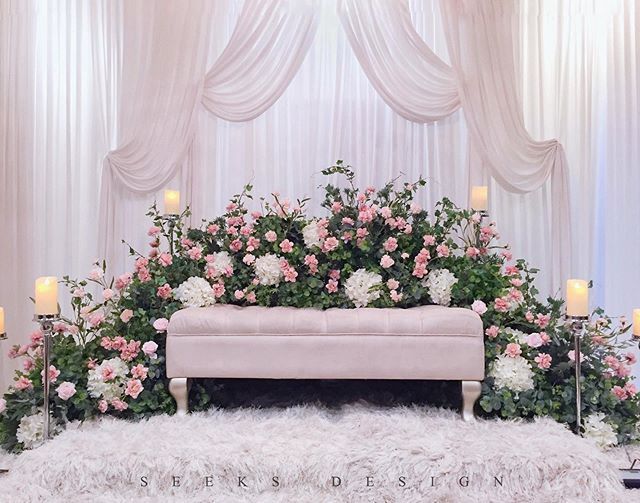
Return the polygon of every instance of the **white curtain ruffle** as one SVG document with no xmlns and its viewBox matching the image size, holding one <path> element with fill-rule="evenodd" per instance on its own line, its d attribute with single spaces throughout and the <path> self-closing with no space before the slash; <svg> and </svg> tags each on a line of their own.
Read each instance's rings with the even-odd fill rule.
<svg viewBox="0 0 640 503">
<path fill-rule="evenodd" d="M 273 105 L 286 89 L 298 71 L 314 38 L 317 26 L 317 12 L 315 0 L 300 0 L 296 2 L 277 0 L 247 0 L 228 45 L 206 75 L 202 99 L 203 105 L 216 116 L 233 122 L 250 121 L 262 114 Z"/>
<path fill-rule="evenodd" d="M 433 52 L 416 31 L 412 23 L 409 6 L 406 1 L 373 0 L 365 2 L 356 0 L 341 0 L 338 4 L 338 14 L 354 52 L 373 86 L 388 105 L 400 115 L 411 121 L 421 123 L 432 122 L 450 115 L 460 107 L 457 78 L 453 70 Z"/>
</svg>

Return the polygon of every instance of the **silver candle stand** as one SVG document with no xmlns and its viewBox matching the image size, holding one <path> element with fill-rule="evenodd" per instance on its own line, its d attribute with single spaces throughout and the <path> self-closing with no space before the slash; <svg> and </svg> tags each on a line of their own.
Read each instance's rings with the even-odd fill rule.
<svg viewBox="0 0 640 503">
<path fill-rule="evenodd" d="M 43 425 L 43 443 L 50 439 L 50 412 L 49 408 L 50 388 L 50 378 L 49 374 L 51 341 L 54 323 L 60 321 L 60 316 L 58 312 L 57 314 L 35 314 L 34 321 L 40 324 L 43 335 L 43 414 L 44 418 Z"/>
<path fill-rule="evenodd" d="M 570 322 L 570 328 L 573 334 L 574 340 L 575 381 L 576 425 L 575 430 L 577 434 L 581 434 L 581 428 L 582 424 L 581 419 L 581 341 L 581 336 L 585 324 L 589 318 L 588 316 L 581 316 L 567 315 L 566 317 Z"/>
<path fill-rule="evenodd" d="M 0 341 L 6 340 L 8 339 L 6 331 L 0 333 Z M 9 470 L 8 469 L 0 468 L 0 474 L 7 473 L 8 473 Z"/>
</svg>

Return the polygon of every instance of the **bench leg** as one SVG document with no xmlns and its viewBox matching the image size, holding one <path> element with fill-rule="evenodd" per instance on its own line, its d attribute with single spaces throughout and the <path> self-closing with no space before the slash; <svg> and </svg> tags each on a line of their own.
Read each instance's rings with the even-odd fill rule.
<svg viewBox="0 0 640 503">
<path fill-rule="evenodd" d="M 187 378 L 172 378 L 169 382 L 169 390 L 176 402 L 177 406 L 177 415 L 186 415 L 188 412 L 188 394 L 189 384 Z"/>
<path fill-rule="evenodd" d="M 461 381 L 462 395 L 462 411 L 461 411 L 463 420 L 467 422 L 475 421 L 474 408 L 475 403 L 480 396 L 482 386 L 480 381 Z"/>
</svg>

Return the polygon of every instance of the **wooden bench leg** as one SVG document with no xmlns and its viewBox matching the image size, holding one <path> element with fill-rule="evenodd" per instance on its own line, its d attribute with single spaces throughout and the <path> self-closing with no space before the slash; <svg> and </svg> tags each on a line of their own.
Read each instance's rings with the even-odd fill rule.
<svg viewBox="0 0 640 503">
<path fill-rule="evenodd" d="M 480 396 L 482 386 L 480 381 L 461 381 L 462 395 L 462 409 L 461 413 L 464 421 L 469 422 L 475 421 L 474 408 L 475 403 Z"/>
<path fill-rule="evenodd" d="M 188 378 L 172 378 L 169 382 L 169 390 L 176 402 L 177 406 L 177 415 L 186 415 L 188 412 L 188 393 L 189 387 Z"/>
</svg>

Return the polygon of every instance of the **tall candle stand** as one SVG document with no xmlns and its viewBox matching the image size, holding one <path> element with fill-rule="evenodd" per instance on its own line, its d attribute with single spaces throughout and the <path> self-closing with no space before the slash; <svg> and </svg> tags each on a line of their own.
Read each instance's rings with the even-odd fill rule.
<svg viewBox="0 0 640 503">
<path fill-rule="evenodd" d="M 580 316 L 568 315 L 567 318 L 570 322 L 570 327 L 573 334 L 574 342 L 575 377 L 576 427 L 576 433 L 581 434 L 581 381 L 581 337 L 584 327 L 584 325 L 588 319 L 588 316 Z"/>
<path fill-rule="evenodd" d="M 44 418 L 43 431 L 43 443 L 50 439 L 50 413 L 49 409 L 50 395 L 50 378 L 49 374 L 51 341 L 54 323 L 60 320 L 59 314 L 35 314 L 34 321 L 40 324 L 43 334 L 43 404 L 43 414 Z"/>
<path fill-rule="evenodd" d="M 173 255 L 174 249 L 174 233 L 176 224 L 180 216 L 176 214 L 163 214 L 162 219 L 167 223 L 169 234 L 169 250 L 171 255 Z"/>
<path fill-rule="evenodd" d="M 5 330 L 4 332 L 0 333 L 0 341 L 7 340 L 7 334 Z M 0 468 L 0 474 L 7 473 L 8 473 L 9 470 L 8 469 Z"/>
</svg>

